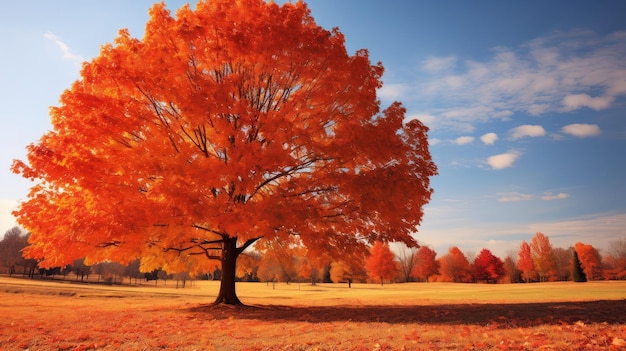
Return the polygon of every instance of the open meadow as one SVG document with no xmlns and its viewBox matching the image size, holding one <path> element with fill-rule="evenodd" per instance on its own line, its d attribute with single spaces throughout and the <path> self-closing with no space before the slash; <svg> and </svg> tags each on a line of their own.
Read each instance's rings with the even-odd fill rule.
<svg viewBox="0 0 626 351">
<path fill-rule="evenodd" d="M 168 282 L 167 286 L 105 286 L 0 277 L 0 350 L 341 350 L 624 350 L 626 344 L 626 282 L 553 283 L 488 285 L 484 284 L 418 283 L 384 285 L 353 284 L 351 289 L 344 284 L 293 284 L 237 283 L 239 297 L 249 307 L 210 306 L 219 288 L 219 282 L 197 281 L 183 289 L 175 289 L 175 282 Z"/>
</svg>

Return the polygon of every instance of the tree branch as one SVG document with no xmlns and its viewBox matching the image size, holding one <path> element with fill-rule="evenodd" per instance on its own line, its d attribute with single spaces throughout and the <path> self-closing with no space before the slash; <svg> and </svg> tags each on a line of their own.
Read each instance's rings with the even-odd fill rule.
<svg viewBox="0 0 626 351">
<path fill-rule="evenodd" d="M 219 235 L 223 237 L 224 235 L 224 233 L 222 233 L 213 229 L 208 228 L 201 226 L 197 224 L 193 224 L 192 227 L 209 232 Z"/>
<path fill-rule="evenodd" d="M 243 245 L 238 248 L 237 249 L 237 254 L 239 254 L 241 253 L 247 248 L 263 237 L 264 236 L 260 236 L 260 237 L 250 239 L 246 241 Z"/>
</svg>

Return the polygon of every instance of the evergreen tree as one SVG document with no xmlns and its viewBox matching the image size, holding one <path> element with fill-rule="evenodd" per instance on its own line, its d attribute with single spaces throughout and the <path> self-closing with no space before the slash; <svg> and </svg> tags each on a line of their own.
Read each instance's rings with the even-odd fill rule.
<svg viewBox="0 0 626 351">
<path fill-rule="evenodd" d="M 582 268 L 577 252 L 573 249 L 573 254 L 572 277 L 573 281 L 578 282 L 586 282 L 587 280 L 586 276 Z"/>
</svg>

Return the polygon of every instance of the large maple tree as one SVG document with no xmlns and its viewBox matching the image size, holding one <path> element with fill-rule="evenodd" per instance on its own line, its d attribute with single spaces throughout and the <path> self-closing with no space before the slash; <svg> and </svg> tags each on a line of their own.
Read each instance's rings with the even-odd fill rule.
<svg viewBox="0 0 626 351">
<path fill-rule="evenodd" d="M 427 129 L 419 120 L 405 121 L 405 109 L 397 102 L 382 110 L 376 92 L 381 86 L 382 64 L 371 64 L 366 49 L 348 55 L 341 31 L 318 27 L 304 2 L 280 4 L 259 0 L 201 0 L 193 9 L 186 5 L 172 15 L 163 3 L 152 6 L 143 39 L 136 39 L 123 29 L 113 44 L 104 45 L 99 55 L 82 67 L 81 78 L 62 94 L 59 106 L 51 108 L 53 129 L 28 148 L 27 161 L 14 161 L 13 171 L 36 182 L 16 213 L 19 223 L 32 233 L 26 256 L 39 259 L 42 266 L 64 265 L 81 256 L 92 262 L 107 260 L 126 262 L 141 257 L 143 270 L 164 267 L 170 271 L 207 268 L 204 262 L 216 261 L 224 272 L 216 303 L 240 304 L 235 291 L 235 262 L 240 253 L 262 237 L 269 239 L 295 237 L 311 256 L 326 254 L 341 258 L 352 253 L 365 254 L 373 241 L 399 241 L 415 247 L 413 235 L 423 216 L 422 208 L 431 197 L 430 178 L 437 172 L 428 150 Z"/>
</svg>

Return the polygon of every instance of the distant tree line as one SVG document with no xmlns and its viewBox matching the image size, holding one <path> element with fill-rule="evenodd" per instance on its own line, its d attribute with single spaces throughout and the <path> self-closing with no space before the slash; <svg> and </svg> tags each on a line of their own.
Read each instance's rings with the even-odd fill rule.
<svg viewBox="0 0 626 351">
<path fill-rule="evenodd" d="M 626 280 L 626 239 L 612 242 L 608 251 L 603 255 L 592 245 L 579 242 L 568 248 L 553 248 L 547 235 L 537 232 L 530 242 L 523 241 L 517 253 L 510 253 L 504 260 L 496 256 L 488 249 L 481 250 L 478 255 L 462 252 L 456 245 L 440 256 L 428 246 L 417 248 L 400 247 L 395 250 L 380 242 L 375 243 L 367 256 L 346 256 L 344 260 L 336 261 L 322 255 L 310 260 L 306 254 L 306 249 L 297 243 L 274 240 L 261 241 L 238 261 L 236 274 L 239 281 L 302 283 L 316 284 L 320 282 L 351 283 L 355 282 L 380 284 L 398 282 L 510 283 L 556 281 Z M 6 231 L 0 243 L 0 273 L 10 275 L 20 274 L 25 277 L 46 277 L 112 284 L 146 284 L 160 281 L 175 280 L 177 286 L 185 287 L 189 279 L 220 280 L 220 268 L 194 275 L 189 270 L 170 274 L 158 269 L 142 273 L 139 260 L 132 261 L 127 265 L 111 262 L 102 262 L 89 265 L 82 259 L 75 260 L 72 265 L 45 270 L 38 268 L 35 260 L 22 258 L 21 252 L 28 244 L 29 233 L 23 232 L 18 226 Z"/>
</svg>

